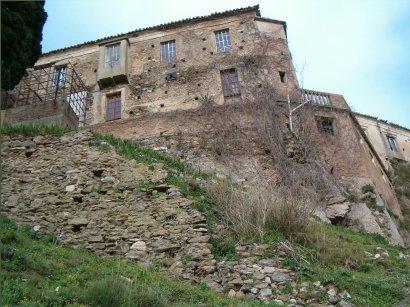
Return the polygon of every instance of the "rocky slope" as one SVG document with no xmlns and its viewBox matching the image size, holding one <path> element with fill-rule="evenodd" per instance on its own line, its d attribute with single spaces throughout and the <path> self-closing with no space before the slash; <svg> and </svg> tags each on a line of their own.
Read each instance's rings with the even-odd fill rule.
<svg viewBox="0 0 410 307">
<path fill-rule="evenodd" d="M 216 291 L 227 293 L 231 296 L 245 296 L 274 302 L 304 305 L 318 302 L 324 294 L 328 303 L 349 306 L 347 300 L 351 295 L 328 282 L 323 286 L 320 281 L 297 283 L 295 272 L 281 264 L 291 249 L 285 244 L 280 244 L 268 255 L 269 244 L 235 244 L 235 260 L 214 259 L 206 217 L 192 206 L 192 200 L 184 197 L 178 188 L 169 184 L 170 170 L 160 163 L 141 163 L 121 157 L 111 145 L 97 139 L 88 131 L 67 133 L 61 138 L 53 136 L 3 136 L 2 151 L 2 204 L 0 211 L 20 224 L 29 225 L 36 231 L 56 234 L 60 240 L 75 246 L 83 246 L 107 255 L 115 255 L 135 260 L 144 265 L 156 265 L 168 273 L 193 282 L 203 282 Z"/>
</svg>

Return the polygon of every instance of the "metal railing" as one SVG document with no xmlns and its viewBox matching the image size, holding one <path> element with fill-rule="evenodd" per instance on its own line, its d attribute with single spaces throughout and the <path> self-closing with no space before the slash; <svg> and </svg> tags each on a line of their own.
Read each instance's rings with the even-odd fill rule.
<svg viewBox="0 0 410 307">
<path fill-rule="evenodd" d="M 19 84 L 11 91 L 2 91 L 1 109 L 15 108 L 20 106 L 53 103 L 68 109 L 70 113 L 75 115 L 79 124 L 85 124 L 86 110 L 88 96 L 88 90 L 81 78 L 69 62 L 67 65 L 36 68 L 31 68 L 27 69 Z"/>
</svg>

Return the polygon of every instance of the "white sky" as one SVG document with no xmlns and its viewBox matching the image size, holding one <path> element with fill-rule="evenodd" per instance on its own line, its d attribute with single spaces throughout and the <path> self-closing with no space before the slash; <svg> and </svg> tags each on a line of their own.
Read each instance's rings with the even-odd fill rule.
<svg viewBox="0 0 410 307">
<path fill-rule="evenodd" d="M 148 1 L 132 0 L 81 0 L 48 0 L 45 7 L 49 16 L 44 28 L 43 37 L 43 52 L 145 27 L 192 17 L 205 15 L 216 12 L 259 4 L 262 16 L 286 21 L 288 26 L 288 39 L 295 66 L 299 71 L 303 67 L 303 86 L 308 89 L 338 93 L 344 95 L 349 104 L 355 111 L 371 115 L 410 127 L 410 0 L 290 0 L 286 1 L 262 0 L 258 1 L 236 0 L 178 1 L 152 0 Z"/>
</svg>

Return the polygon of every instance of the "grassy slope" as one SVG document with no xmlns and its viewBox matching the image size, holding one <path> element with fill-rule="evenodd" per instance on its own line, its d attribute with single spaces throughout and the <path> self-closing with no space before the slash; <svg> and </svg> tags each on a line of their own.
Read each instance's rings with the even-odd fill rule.
<svg viewBox="0 0 410 307">
<path fill-rule="evenodd" d="M 116 258 L 108 258 L 80 248 L 76 249 L 57 243 L 53 237 L 41 235 L 27 228 L 17 228 L 10 220 L 0 216 L 0 247 L 1 257 L 0 270 L 0 305 L 10 305 L 20 304 L 24 306 L 43 305 L 56 306 L 67 305 L 136 306 L 197 305 L 202 303 L 206 305 L 223 306 L 241 305 L 245 303 L 214 292 L 201 285 L 193 286 L 155 273 L 155 267 L 146 269 L 140 267 L 134 262 Z"/>
<path fill-rule="evenodd" d="M 331 283 L 337 286 L 341 290 L 347 290 L 352 296 L 352 302 L 361 305 L 382 306 L 393 305 L 402 300 L 409 285 L 410 275 L 409 266 L 405 259 L 399 259 L 400 249 L 390 246 L 383 237 L 361 233 L 357 233 L 345 228 L 322 224 L 318 224 L 303 238 L 286 238 L 292 241 L 295 252 L 289 254 L 285 261 L 286 265 L 296 270 L 298 274 L 298 280 L 320 281 L 324 284 Z M 212 232 L 212 221 L 216 218 L 217 214 L 205 192 L 198 182 L 212 178 L 212 174 L 204 173 L 180 160 L 140 146 L 130 140 L 124 140 L 107 135 L 95 135 L 98 139 L 103 140 L 114 146 L 119 153 L 131 159 L 148 164 L 161 162 L 168 171 L 166 182 L 179 187 L 185 196 L 194 199 L 194 205 L 206 215 Z M 235 258 L 233 238 L 227 238 L 225 242 L 217 240 L 211 240 L 214 255 L 218 258 Z M 8 127 L 4 129 L 0 128 L 0 132 L 9 134 L 16 133 L 31 135 L 46 133 L 58 135 L 62 133 L 60 128 L 38 128 L 33 126 L 28 128 L 21 127 L 17 128 Z M 264 240 L 272 245 L 272 253 L 276 252 L 274 246 L 287 236 L 273 229 L 271 233 Z M 365 251 L 373 254 L 381 253 L 379 247 L 388 252 L 389 256 L 375 260 L 365 256 Z M 114 276 L 120 275 L 119 271 L 111 271 Z M 51 286 L 58 286 L 55 282 Z M 323 293 L 323 298 L 327 295 Z"/>
<path fill-rule="evenodd" d="M 298 280 L 321 281 L 322 284 L 331 283 L 341 290 L 347 290 L 352 296 L 351 302 L 361 306 L 391 306 L 396 304 L 404 298 L 410 279 L 409 263 L 399 257 L 401 250 L 391 245 L 381 236 L 355 232 L 350 229 L 340 226 L 317 224 L 317 229 L 313 232 L 321 238 L 312 242 L 305 242 L 299 254 L 289 254 L 284 262 L 297 272 Z M 378 253 L 382 256 L 378 260 L 373 257 L 366 256 L 365 252 L 369 252 L 373 255 Z M 301 254 L 309 263 L 300 258 Z M 382 255 L 384 251 L 388 253 L 388 256 Z"/>
</svg>

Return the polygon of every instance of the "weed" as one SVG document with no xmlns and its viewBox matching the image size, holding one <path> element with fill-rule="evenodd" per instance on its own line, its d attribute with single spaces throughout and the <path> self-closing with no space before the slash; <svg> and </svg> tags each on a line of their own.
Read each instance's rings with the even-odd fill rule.
<svg viewBox="0 0 410 307">
<path fill-rule="evenodd" d="M 235 247 L 235 242 L 231 241 L 226 241 L 222 240 L 219 238 L 212 237 L 209 241 L 212 247 L 211 249 L 213 254 L 216 258 L 217 259 L 232 260 L 236 260 L 238 255 L 236 254 Z"/>
<path fill-rule="evenodd" d="M 184 253 L 181 256 L 181 260 L 184 266 L 187 266 L 188 264 L 191 260 L 190 256 L 188 254 Z"/>
<path fill-rule="evenodd" d="M 110 147 L 107 143 L 103 142 L 99 145 L 99 150 L 105 153 L 109 152 L 110 151 Z"/>
<path fill-rule="evenodd" d="M 369 192 L 374 193 L 374 188 L 371 184 L 367 184 L 363 186 L 362 186 L 361 190 L 363 194 L 367 193 Z"/>
<path fill-rule="evenodd" d="M 6 124 L 0 125 L 0 134 L 11 135 L 25 135 L 29 136 L 42 135 L 50 135 L 61 136 L 68 132 L 77 130 L 76 128 L 67 126 L 63 126 L 55 124 L 40 124 L 36 123 L 34 124 L 22 124 L 16 125 Z"/>
<path fill-rule="evenodd" d="M 318 303 L 323 303 L 328 301 L 329 297 L 326 291 L 324 290 L 320 290 L 318 293 L 317 297 Z"/>
<path fill-rule="evenodd" d="M 154 184 L 152 181 L 148 180 L 144 180 L 140 182 L 139 182 L 134 186 L 134 190 L 150 189 L 151 188 L 155 185 Z"/>
</svg>

